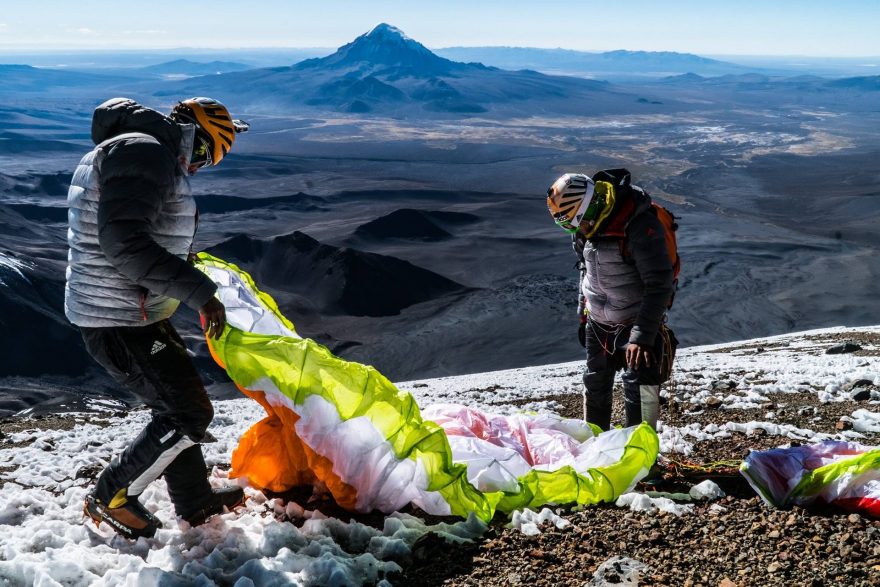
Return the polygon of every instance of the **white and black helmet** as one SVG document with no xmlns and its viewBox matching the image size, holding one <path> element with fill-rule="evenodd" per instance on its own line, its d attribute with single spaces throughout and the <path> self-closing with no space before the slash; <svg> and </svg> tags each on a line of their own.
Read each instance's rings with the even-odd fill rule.
<svg viewBox="0 0 880 587">
<path fill-rule="evenodd" d="M 567 173 L 556 180 L 547 191 L 547 202 L 548 208 L 556 224 L 568 232 L 572 233 L 576 231 L 583 220 L 593 198 L 595 187 L 594 181 L 589 177 L 583 174 L 571 174 Z"/>
</svg>

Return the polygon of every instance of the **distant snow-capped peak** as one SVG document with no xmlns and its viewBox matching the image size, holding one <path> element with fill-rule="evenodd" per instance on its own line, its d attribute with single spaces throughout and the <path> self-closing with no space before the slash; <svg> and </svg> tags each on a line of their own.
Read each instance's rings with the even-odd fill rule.
<svg viewBox="0 0 880 587">
<path fill-rule="evenodd" d="M 427 76 L 445 73 L 460 65 L 436 55 L 423 45 L 408 36 L 399 29 L 386 23 L 380 23 L 368 32 L 359 36 L 351 42 L 339 48 L 335 53 L 324 58 L 304 61 L 299 68 L 327 67 L 337 69 L 353 67 L 363 69 L 364 65 L 385 70 L 389 68 L 402 68 L 410 73 Z"/>
<path fill-rule="evenodd" d="M 422 44 L 408 36 L 400 29 L 386 23 L 380 23 L 368 32 L 360 36 L 353 41 L 351 45 L 356 46 L 368 44 L 369 45 L 382 47 L 400 52 L 414 52 L 423 55 L 429 55 L 433 56 L 434 54 Z"/>
<path fill-rule="evenodd" d="M 412 38 L 408 36 L 400 29 L 386 23 L 380 23 L 372 29 L 369 32 L 362 36 L 373 39 L 402 39 L 400 40 L 415 42 Z"/>
</svg>

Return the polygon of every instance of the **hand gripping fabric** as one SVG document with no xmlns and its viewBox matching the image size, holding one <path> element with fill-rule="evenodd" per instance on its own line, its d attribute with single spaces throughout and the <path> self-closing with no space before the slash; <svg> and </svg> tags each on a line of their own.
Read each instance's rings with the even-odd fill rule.
<svg viewBox="0 0 880 587">
<path fill-rule="evenodd" d="M 245 477 L 252 486 L 279 492 L 308 483 L 326 487 L 339 505 L 351 510 L 393 512 L 411 503 L 430 514 L 467 516 L 472 512 L 486 522 L 496 512 L 548 504 L 612 502 L 647 473 L 659 452 L 657 435 L 647 424 L 600 434 L 579 420 L 541 415 L 495 416 L 461 406 L 431 406 L 422 414 L 411 395 L 399 390 L 374 368 L 340 359 L 319 343 L 298 336 L 292 323 L 283 316 L 272 298 L 259 290 L 249 275 L 234 265 L 201 252 L 197 266 L 218 284 L 218 294 L 227 311 L 227 327 L 219 339 L 207 339 L 212 355 L 244 393 L 264 406 L 268 416 L 245 433 L 233 455 L 231 477 Z"/>
</svg>

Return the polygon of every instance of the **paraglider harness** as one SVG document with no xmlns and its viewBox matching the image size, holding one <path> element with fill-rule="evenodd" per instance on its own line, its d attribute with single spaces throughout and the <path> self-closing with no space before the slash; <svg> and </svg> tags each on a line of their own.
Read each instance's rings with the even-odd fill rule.
<svg viewBox="0 0 880 587">
<path fill-rule="evenodd" d="M 678 279 L 681 268 L 681 263 L 677 248 L 676 232 L 678 227 L 675 216 L 663 206 L 652 201 L 649 212 L 654 214 L 663 226 L 667 251 L 673 267 L 673 292 L 667 304 L 667 309 L 671 309 L 678 286 Z M 592 176 L 593 181 L 607 183 L 605 187 L 618 193 L 625 193 L 637 190 L 649 195 L 643 188 L 631 186 L 631 173 L 625 168 L 601 170 Z M 672 330 L 666 323 L 665 318 L 657 335 L 663 337 L 664 351 L 660 366 L 660 380 L 664 383 L 670 379 L 678 342 Z M 572 245 L 577 257 L 576 267 L 582 272 L 585 270 L 583 254 L 587 238 L 579 231 L 572 234 Z M 627 246 L 627 236 L 624 230 L 618 241 L 621 256 L 627 264 L 634 264 Z"/>
</svg>

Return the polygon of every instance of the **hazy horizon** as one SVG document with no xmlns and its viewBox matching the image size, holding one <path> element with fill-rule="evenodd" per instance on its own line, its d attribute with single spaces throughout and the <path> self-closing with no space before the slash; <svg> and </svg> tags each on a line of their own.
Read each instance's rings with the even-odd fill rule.
<svg viewBox="0 0 880 587">
<path fill-rule="evenodd" d="M 136 11 L 104 0 L 78 5 L 74 11 L 62 0 L 44 0 L 37 9 L 34 5 L 7 5 L 0 19 L 0 49 L 14 53 L 136 50 L 331 49 L 347 43 L 380 22 L 391 23 L 430 48 L 475 47 L 519 47 L 602 52 L 612 50 L 667 51 L 719 56 L 858 58 L 880 56 L 880 41 L 874 29 L 880 15 L 880 4 L 854 0 L 842 0 L 833 4 L 814 0 L 800 2 L 782 1 L 771 5 L 754 0 L 742 0 L 735 4 L 709 5 L 693 0 L 672 0 L 663 4 L 644 0 L 630 0 L 611 7 L 596 1 L 554 0 L 538 6 L 528 2 L 491 0 L 477 4 L 463 0 L 429 1 L 408 7 L 394 0 L 380 0 L 363 5 L 334 0 L 311 6 L 273 0 L 246 7 L 222 0 L 213 3 L 210 10 L 183 7 L 169 0 L 154 0 L 147 9 L 139 5 Z"/>
<path fill-rule="evenodd" d="M 30 49 L 21 48 L 17 49 L 4 48 L 7 55 L 53 55 L 124 54 L 128 53 L 137 54 L 149 53 L 156 54 L 165 54 L 189 53 L 200 54 L 223 53 L 234 51 L 260 52 L 307 51 L 320 51 L 335 52 L 340 46 L 267 46 L 241 47 L 237 46 L 219 47 L 181 46 L 173 47 L 80 48 Z M 864 59 L 880 59 L 880 52 L 873 54 L 839 56 L 815 54 L 747 54 L 695 53 L 687 51 L 641 49 L 620 47 L 615 49 L 599 50 L 585 50 L 560 47 L 540 47 L 524 45 L 476 45 L 424 46 L 433 51 L 462 48 L 511 49 L 528 49 L 552 51 L 556 50 L 598 54 L 615 51 L 662 53 L 694 54 L 711 59 L 821 59 L 848 61 Z"/>
</svg>

